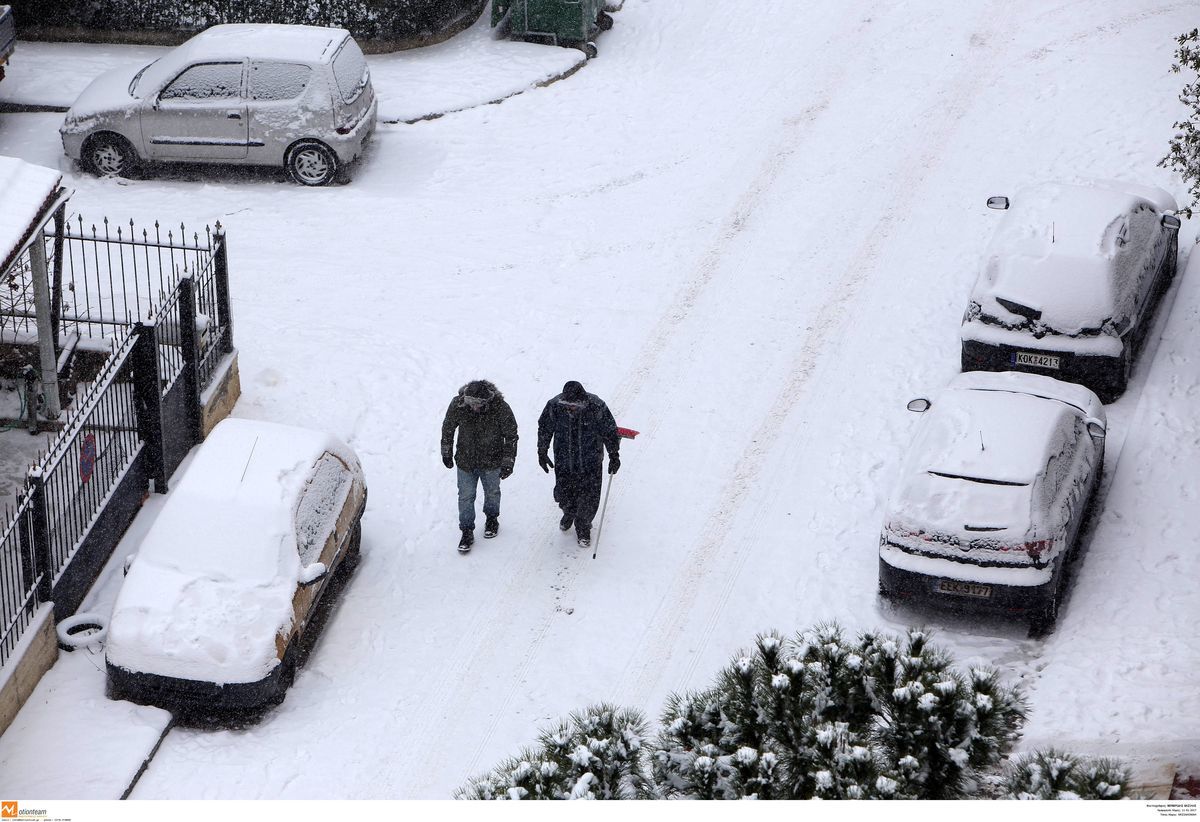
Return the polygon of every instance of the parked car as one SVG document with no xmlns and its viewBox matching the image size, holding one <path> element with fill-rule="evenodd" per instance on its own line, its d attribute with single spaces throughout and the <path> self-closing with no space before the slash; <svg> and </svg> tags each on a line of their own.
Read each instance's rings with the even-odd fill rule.
<svg viewBox="0 0 1200 822">
<path fill-rule="evenodd" d="M 349 448 L 333 437 L 296 427 L 228 418 L 214 427 L 168 498 L 130 563 L 109 623 L 106 654 L 109 695 L 187 712 L 253 711 L 282 700 L 294 677 L 300 643 L 332 578 L 345 576 L 357 564 L 367 492 L 360 462 Z"/>
<path fill-rule="evenodd" d="M 375 127 L 377 104 L 365 58 L 355 40 L 343 29 L 288 25 L 236 25 L 213 26 L 140 69 L 120 68 L 101 75 L 84 90 L 67 113 L 60 131 L 66 154 L 98 175 L 126 175 L 145 161 L 283 166 L 294 182 L 312 186 L 329 184 L 361 154 Z"/>
<path fill-rule="evenodd" d="M 7 63 L 9 58 L 15 49 L 16 41 L 15 23 L 10 5 L 0 5 L 0 80 L 4 80 L 5 72 L 4 67 Z"/>
<path fill-rule="evenodd" d="M 1136 355 L 1151 327 L 1156 307 L 1176 272 L 1178 220 L 1174 198 L 1162 190 L 1113 181 L 1093 181 L 1084 185 L 1045 184 L 1020 191 L 1014 198 L 992 197 L 988 206 L 1007 210 L 992 240 L 961 325 L 962 370 L 1017 370 L 1043 374 L 1089 386 L 1108 402 L 1124 393 Z"/>
<path fill-rule="evenodd" d="M 1106 419 L 1100 399 L 1087 388 L 1036 374 L 969 372 L 958 375 L 933 403 L 921 398 L 908 403 L 910 410 L 925 412 L 904 463 L 898 484 L 887 509 L 879 546 L 880 591 L 885 597 L 912 598 L 961 610 L 1024 614 L 1035 633 L 1050 629 L 1057 618 L 1067 563 L 1077 551 L 1080 529 L 1099 485 L 1103 465 Z"/>
</svg>

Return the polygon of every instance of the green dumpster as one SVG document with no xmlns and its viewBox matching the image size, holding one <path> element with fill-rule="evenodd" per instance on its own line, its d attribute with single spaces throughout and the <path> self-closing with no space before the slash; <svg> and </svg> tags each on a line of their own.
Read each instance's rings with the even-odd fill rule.
<svg viewBox="0 0 1200 822">
<path fill-rule="evenodd" d="M 596 47 L 592 41 L 598 31 L 612 28 L 612 18 L 605 10 L 605 0 L 493 0 L 491 25 L 507 31 L 509 37 L 532 42 L 544 42 L 559 46 L 579 48 L 589 57 L 596 57 Z"/>
</svg>

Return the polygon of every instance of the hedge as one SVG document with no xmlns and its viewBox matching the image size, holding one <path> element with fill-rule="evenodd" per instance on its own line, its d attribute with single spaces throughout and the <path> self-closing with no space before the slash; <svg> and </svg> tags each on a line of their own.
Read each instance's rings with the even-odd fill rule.
<svg viewBox="0 0 1200 822">
<path fill-rule="evenodd" d="M 434 39 L 465 27 L 481 13 L 486 0 L 293 0 L 54 0 L 5 0 L 13 8 L 19 30 L 94 30 L 98 32 L 155 33 L 189 33 L 222 23 L 266 22 L 346 27 L 360 40 L 415 41 Z"/>
</svg>

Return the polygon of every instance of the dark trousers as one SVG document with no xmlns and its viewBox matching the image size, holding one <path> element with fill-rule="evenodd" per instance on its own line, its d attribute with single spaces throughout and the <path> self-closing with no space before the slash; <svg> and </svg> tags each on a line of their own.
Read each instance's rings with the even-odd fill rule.
<svg viewBox="0 0 1200 822">
<path fill-rule="evenodd" d="M 602 468 L 598 466 L 593 470 L 585 470 L 581 472 L 574 472 L 556 469 L 555 474 L 554 500 L 561 508 L 565 515 L 571 515 L 574 519 L 577 536 L 590 537 L 591 525 L 599 507 L 602 484 Z"/>
</svg>

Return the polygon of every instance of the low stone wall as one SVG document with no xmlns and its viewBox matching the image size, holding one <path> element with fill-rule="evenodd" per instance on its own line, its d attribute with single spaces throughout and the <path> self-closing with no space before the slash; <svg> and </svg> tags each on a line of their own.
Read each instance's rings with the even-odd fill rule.
<svg viewBox="0 0 1200 822">
<path fill-rule="evenodd" d="M 218 368 L 213 382 L 201 395 L 202 416 L 201 421 L 202 436 L 206 438 L 215 425 L 230 414 L 240 394 L 240 378 L 236 350 L 227 356 Z"/>
<path fill-rule="evenodd" d="M 53 603 L 45 603 L 0 671 L 0 735 L 8 728 L 45 673 L 51 668 L 58 657 L 58 649 L 53 607 Z"/>
</svg>

